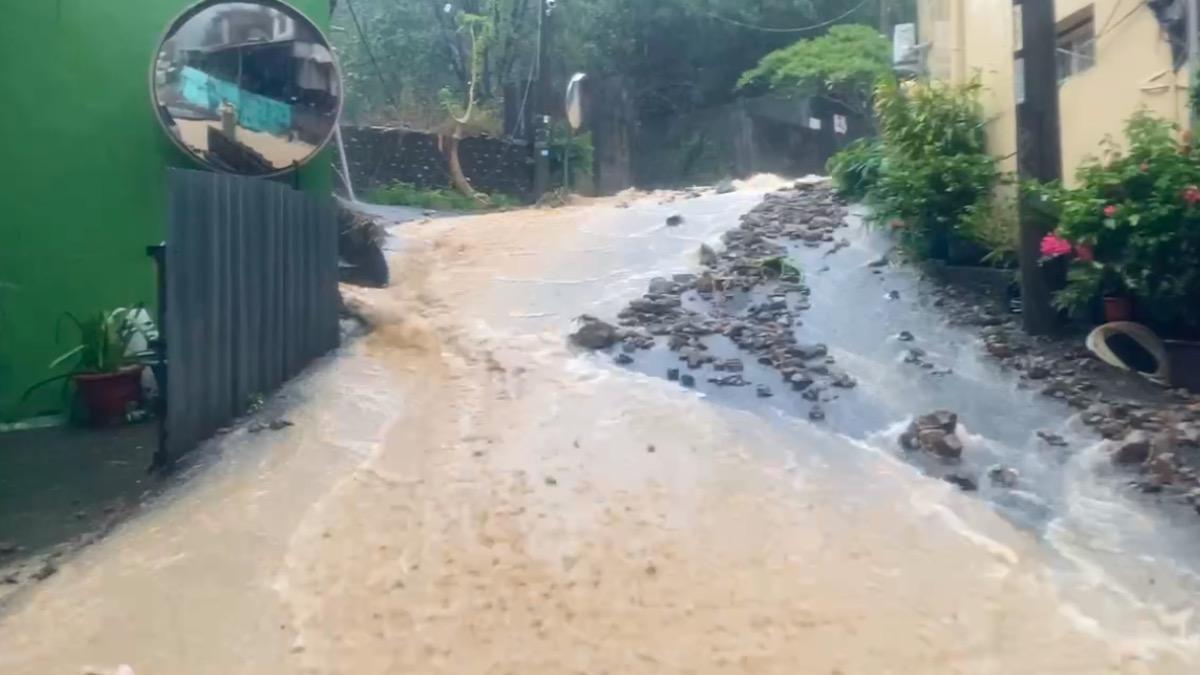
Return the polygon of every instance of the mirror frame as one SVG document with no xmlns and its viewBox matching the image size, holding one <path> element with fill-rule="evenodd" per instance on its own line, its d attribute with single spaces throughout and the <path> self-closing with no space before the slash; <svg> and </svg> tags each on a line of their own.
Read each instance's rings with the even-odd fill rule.
<svg viewBox="0 0 1200 675">
<path fill-rule="evenodd" d="M 150 62 L 148 76 L 151 111 L 160 130 L 172 144 L 197 165 L 209 170 L 225 174 L 261 178 L 273 178 L 286 175 L 306 166 L 324 151 L 339 129 L 345 105 L 345 83 L 340 61 L 327 34 L 306 14 L 284 0 L 199 0 L 183 10 L 172 18 L 158 35 Z M 292 16 L 302 18 L 323 41 L 331 53 L 333 69 L 338 79 L 341 92 L 331 128 L 313 152 L 301 162 L 268 173 L 248 174 L 228 171 L 205 160 L 168 128 L 159 107 L 156 80 L 156 69 L 158 57 L 166 40 L 190 18 L 211 7 L 232 2 L 271 6 Z"/>
</svg>

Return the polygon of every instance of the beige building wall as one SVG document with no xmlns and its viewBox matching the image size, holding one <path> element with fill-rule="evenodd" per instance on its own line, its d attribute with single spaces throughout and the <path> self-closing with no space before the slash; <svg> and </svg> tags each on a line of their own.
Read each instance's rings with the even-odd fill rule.
<svg viewBox="0 0 1200 675">
<path fill-rule="evenodd" d="M 1073 184 L 1075 170 L 1086 157 L 1099 155 L 1105 137 L 1120 138 L 1125 121 L 1143 106 L 1157 115 L 1187 126 L 1188 75 L 1185 68 L 1174 71 L 1170 47 L 1152 12 L 1139 0 L 1057 0 L 1056 15 L 1060 21 L 1091 7 L 1097 39 L 1095 45 L 1096 63 L 1091 69 L 1071 76 L 1059 87 L 1064 177 Z M 977 73 L 985 89 L 982 99 L 986 116 L 989 147 L 1005 170 L 1015 171 L 1016 142 L 1014 56 L 1014 15 L 1011 0 L 919 0 L 919 41 L 926 45 L 930 76 L 962 83 Z"/>
</svg>

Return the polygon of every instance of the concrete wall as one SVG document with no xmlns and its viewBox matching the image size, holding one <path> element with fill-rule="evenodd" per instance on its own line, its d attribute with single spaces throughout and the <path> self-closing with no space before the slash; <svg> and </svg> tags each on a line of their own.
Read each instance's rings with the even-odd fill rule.
<svg viewBox="0 0 1200 675">
<path fill-rule="evenodd" d="M 399 128 L 343 126 L 343 136 L 355 191 L 361 197 L 365 197 L 371 190 L 398 182 L 408 183 L 423 188 L 448 188 L 451 184 L 448 161 L 435 134 Z M 489 194 L 500 193 L 525 199 L 532 194 L 533 166 L 530 148 L 527 144 L 491 138 L 474 137 L 461 140 L 458 156 L 464 173 L 475 189 Z"/>
<path fill-rule="evenodd" d="M 57 388 L 49 388 L 22 407 L 16 401 L 30 384 L 51 374 L 46 365 L 70 343 L 55 344 L 55 323 L 64 311 L 81 314 L 124 305 L 155 302 L 154 268 L 143 249 L 165 238 L 165 168 L 194 165 L 171 145 L 154 119 L 149 91 L 149 73 L 160 35 L 174 17 L 191 3 L 186 0 L 40 0 L 6 3 L 0 27 L 0 76 L 5 92 L 0 108 L 0 160 L 3 164 L 3 187 L 0 191 L 0 280 L 17 286 L 0 294 L 0 421 L 62 409 Z M 306 188 L 327 193 L 331 184 L 327 160 L 317 160 L 301 174 L 301 182 Z M 324 27 L 329 16 L 329 0 L 293 0 L 293 4 Z"/>
<path fill-rule="evenodd" d="M 1174 71 L 1170 49 L 1152 12 L 1144 6 L 1121 0 L 1057 0 L 1056 15 L 1060 21 L 1092 5 L 1096 32 L 1110 26 L 1096 41 L 1096 64 L 1089 70 L 1070 77 L 1060 86 L 1064 178 L 1073 183 L 1075 170 L 1086 157 L 1099 155 L 1101 142 L 1107 137 L 1120 138 L 1125 121 L 1143 106 L 1163 118 L 1186 125 L 1188 75 L 1185 68 Z M 987 118 L 989 146 L 1007 170 L 1015 170 L 1015 89 L 1013 72 L 1014 22 L 1011 0 L 919 0 L 919 41 L 930 44 L 928 59 L 932 77 L 962 81 L 978 73 L 986 89 L 983 100 Z"/>
</svg>

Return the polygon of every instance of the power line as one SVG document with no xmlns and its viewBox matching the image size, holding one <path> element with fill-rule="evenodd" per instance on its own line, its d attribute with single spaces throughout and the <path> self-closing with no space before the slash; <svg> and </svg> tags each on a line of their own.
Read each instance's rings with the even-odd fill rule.
<svg viewBox="0 0 1200 675">
<path fill-rule="evenodd" d="M 1117 28 L 1128 19 L 1148 4 L 1143 0 L 1136 4 L 1133 8 L 1114 23 L 1111 16 L 1105 27 L 1092 39 L 1096 40 L 1111 32 Z"/>
<path fill-rule="evenodd" d="M 695 10 L 710 18 L 722 21 L 740 27 L 770 33 L 796 33 L 814 31 L 832 25 L 848 17 L 863 8 L 871 0 L 863 0 L 851 9 L 836 17 L 812 25 L 792 28 L 777 28 L 760 26 L 725 17 L 708 10 L 699 9 Z"/>
<path fill-rule="evenodd" d="M 385 95 L 394 108 L 398 111 L 400 107 L 393 95 L 391 90 L 376 59 L 354 8 L 352 0 L 346 0 L 346 4 L 363 46 L 375 70 L 375 72 L 382 86 Z"/>
</svg>

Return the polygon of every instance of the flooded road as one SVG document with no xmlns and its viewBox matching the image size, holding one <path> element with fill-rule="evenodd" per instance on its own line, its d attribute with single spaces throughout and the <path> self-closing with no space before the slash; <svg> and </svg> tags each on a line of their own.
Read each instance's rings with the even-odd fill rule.
<svg viewBox="0 0 1200 675">
<path fill-rule="evenodd" d="M 285 416 L 297 426 L 274 434 L 234 433 L 218 441 L 219 453 L 185 487 L 64 567 L 0 615 L 0 672 L 39 675 L 131 666 L 137 673 L 578 674 L 755 673 L 1195 673 L 1200 661 L 1187 530 L 1122 498 L 1083 452 L 1064 470 L 1021 466 L 1035 480 L 1029 497 L 1046 509 L 1037 519 L 969 495 L 904 463 L 884 447 L 887 429 L 929 406 L 954 401 L 978 445 L 1011 462 L 1030 432 L 1063 421 L 972 355 L 970 337 L 946 327 L 908 326 L 963 379 L 940 389 L 905 376 L 884 336 L 910 313 L 875 307 L 881 282 L 854 276 L 879 244 L 858 231 L 850 248 L 829 259 L 829 276 L 810 275 L 814 307 L 804 320 L 861 382 L 854 398 L 836 402 L 825 427 L 799 421 L 780 399 L 768 407 L 680 389 L 647 363 L 643 372 L 617 368 L 606 355 L 576 354 L 563 339 L 578 314 L 611 317 L 654 276 L 694 270 L 698 244 L 715 241 L 760 199 L 767 182 L 731 194 L 665 204 L 643 199 L 626 210 L 607 204 L 414 224 L 398 230 L 392 290 L 353 293 L 378 328 L 290 386 L 268 415 Z M 912 279 L 897 275 L 886 281 L 917 301 Z M 686 216 L 679 229 L 662 225 L 672 212 Z"/>
</svg>

